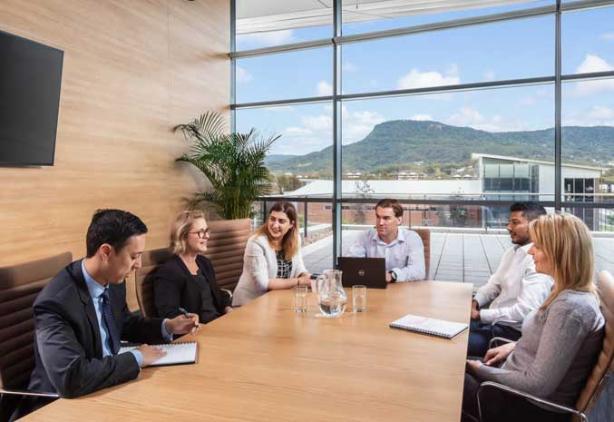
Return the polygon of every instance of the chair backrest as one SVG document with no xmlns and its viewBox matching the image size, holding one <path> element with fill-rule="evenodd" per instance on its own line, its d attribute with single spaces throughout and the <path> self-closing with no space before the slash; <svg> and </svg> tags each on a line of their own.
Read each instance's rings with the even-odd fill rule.
<svg viewBox="0 0 614 422">
<path fill-rule="evenodd" d="M 605 332 L 602 349 L 598 357 L 598 359 L 576 404 L 577 410 L 584 412 L 590 409 L 595 402 L 602 388 L 603 381 L 608 371 L 614 371 L 614 279 L 610 273 L 604 271 L 599 274 L 599 281 L 598 286 L 601 303 L 601 309 L 605 319 Z"/>
<path fill-rule="evenodd" d="M 424 249 L 425 269 L 425 273 L 426 279 L 430 279 L 429 275 L 430 269 L 430 242 L 431 234 L 430 229 L 424 228 L 412 228 L 421 238 L 423 243 Z"/>
<path fill-rule="evenodd" d="M 142 267 L 136 270 L 134 280 L 137 299 L 141 313 L 145 317 L 155 317 L 157 314 L 155 307 L 153 285 L 146 276 L 157 266 L 169 259 L 172 255 L 168 247 L 153 250 L 145 251 L 142 256 Z"/>
<path fill-rule="evenodd" d="M 248 238 L 252 235 L 251 224 L 251 219 L 228 220 L 209 221 L 208 225 L 210 233 L 206 255 L 211 261 L 216 274 L 216 280 L 219 287 L 233 290 L 237 284 L 243 268 L 243 258 L 246 245 Z"/>
<path fill-rule="evenodd" d="M 15 389 L 25 389 L 34 366 L 34 324 L 32 312 L 32 305 L 37 295 L 49 282 L 56 275 L 72 261 L 72 255 L 69 251 L 61 254 L 48 258 L 12 266 L 0 267 L 0 388 Z"/>
</svg>

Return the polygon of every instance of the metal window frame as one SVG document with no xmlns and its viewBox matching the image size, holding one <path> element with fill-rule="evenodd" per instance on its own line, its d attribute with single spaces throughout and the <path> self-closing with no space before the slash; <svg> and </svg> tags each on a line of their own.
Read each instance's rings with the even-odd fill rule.
<svg viewBox="0 0 614 422">
<path fill-rule="evenodd" d="M 562 139 L 561 135 L 562 95 L 562 86 L 565 81 L 588 80 L 614 77 L 614 71 L 562 75 L 562 46 L 561 21 L 563 12 L 583 10 L 614 5 L 614 0 L 581 0 L 565 3 L 559 0 L 554 5 L 432 23 L 428 24 L 343 36 L 342 0 L 333 0 L 333 36 L 328 38 L 241 51 L 236 51 L 236 0 L 231 0 L 230 46 L 231 76 L 231 129 L 236 131 L 236 110 L 302 104 L 332 103 L 333 110 L 333 196 L 313 197 L 296 197 L 284 196 L 283 199 L 298 202 L 331 202 L 333 211 L 333 254 L 335 261 L 341 249 L 341 206 L 345 203 L 374 203 L 378 198 L 361 198 L 344 196 L 341 187 L 341 129 L 341 105 L 343 101 L 432 94 L 544 84 L 553 84 L 555 92 L 554 107 L 555 185 L 554 200 L 541 202 L 544 206 L 553 207 L 558 211 L 565 207 L 614 209 L 614 202 L 603 202 L 579 203 L 564 201 L 562 189 Z M 444 30 L 547 15 L 554 15 L 555 22 L 554 74 L 546 76 L 471 83 L 413 89 L 366 92 L 342 94 L 341 51 L 343 44 L 353 43 Z M 236 63 L 238 59 L 326 47 L 332 48 L 333 60 L 333 94 L 329 96 L 305 97 L 240 103 L 236 103 Z M 430 199 L 425 198 L 400 199 L 401 203 L 444 205 L 508 206 L 514 201 Z M 275 200 L 276 196 L 259 199 L 266 201 Z"/>
</svg>

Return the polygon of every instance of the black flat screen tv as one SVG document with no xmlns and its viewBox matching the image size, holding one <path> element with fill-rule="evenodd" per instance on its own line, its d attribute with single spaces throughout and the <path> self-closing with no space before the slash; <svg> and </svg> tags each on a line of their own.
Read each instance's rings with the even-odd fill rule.
<svg viewBox="0 0 614 422">
<path fill-rule="evenodd" d="M 53 165 L 58 117 L 63 59 L 63 51 L 4 32 L 0 31 L 0 166 L 36 166 Z"/>
</svg>

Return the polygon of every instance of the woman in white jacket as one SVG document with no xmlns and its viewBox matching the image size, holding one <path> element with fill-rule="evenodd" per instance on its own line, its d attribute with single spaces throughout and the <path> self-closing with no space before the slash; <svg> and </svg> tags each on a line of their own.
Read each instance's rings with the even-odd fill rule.
<svg viewBox="0 0 614 422">
<path fill-rule="evenodd" d="M 299 285 L 310 285 L 310 275 L 305 268 L 301 254 L 299 232 L 296 209 L 290 202 L 281 201 L 276 203 L 271 207 L 266 221 L 247 242 L 244 258 L 243 271 L 233 295 L 233 306 L 241 306 L 271 290 L 286 289 Z"/>
</svg>

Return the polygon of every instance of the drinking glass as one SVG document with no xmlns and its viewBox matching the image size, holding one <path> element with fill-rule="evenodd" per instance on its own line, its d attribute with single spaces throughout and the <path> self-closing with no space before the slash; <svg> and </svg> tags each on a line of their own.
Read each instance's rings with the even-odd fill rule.
<svg viewBox="0 0 614 422">
<path fill-rule="evenodd" d="M 307 286 L 302 285 L 294 287 L 294 311 L 297 313 L 306 313 L 308 308 L 307 300 L 308 298 L 307 296 L 308 290 Z"/>
<path fill-rule="evenodd" d="M 367 309 L 367 289 L 365 285 L 354 285 L 352 288 L 352 306 L 353 312 L 365 312 Z"/>
</svg>

